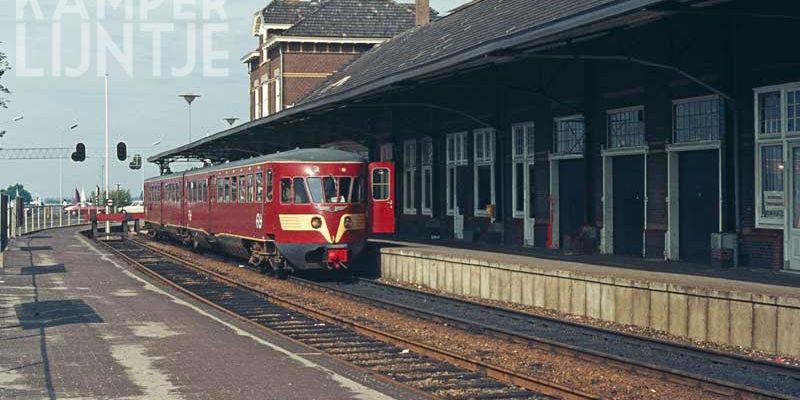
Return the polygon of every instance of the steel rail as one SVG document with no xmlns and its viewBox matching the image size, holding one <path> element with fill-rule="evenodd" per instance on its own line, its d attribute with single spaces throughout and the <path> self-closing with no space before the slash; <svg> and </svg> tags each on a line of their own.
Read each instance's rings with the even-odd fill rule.
<svg viewBox="0 0 800 400">
<path fill-rule="evenodd" d="M 327 285 L 296 277 L 289 277 L 292 281 L 307 288 L 318 290 L 327 290 L 343 297 L 406 313 L 422 319 L 452 324 L 471 331 L 480 331 L 502 339 L 524 344 L 535 344 L 535 347 L 546 349 L 551 352 L 614 367 L 639 375 L 662 379 L 666 381 L 677 382 L 715 394 L 737 399 L 771 399 L 792 400 L 793 396 L 760 389 L 656 365 L 574 346 L 543 338 L 525 335 L 475 321 L 467 320 L 403 304 L 353 293 L 345 289 L 332 287 Z M 393 289 L 426 295 L 480 307 L 518 314 L 530 318 L 539 318 L 558 323 L 566 323 L 597 331 L 632 337 L 637 339 L 650 340 L 660 344 L 684 348 L 707 353 L 714 356 L 729 356 L 724 353 L 686 346 L 636 335 L 631 335 L 592 326 L 565 321 L 553 318 L 523 313 L 466 300 L 408 289 L 368 280 L 367 282 Z M 770 367 L 783 367 L 778 364 L 747 359 L 741 356 L 731 357 L 763 364 Z"/>
<path fill-rule="evenodd" d="M 720 380 L 675 369 L 582 348 L 543 338 L 526 335 L 474 321 L 459 318 L 407 305 L 354 293 L 347 290 L 292 276 L 290 280 L 298 285 L 315 290 L 326 290 L 346 298 L 402 313 L 426 320 L 450 324 L 469 331 L 477 331 L 490 334 L 495 337 L 523 344 L 533 344 L 537 347 L 558 354 L 613 367 L 635 374 L 673 382 L 678 382 L 714 394 L 730 398 L 749 399 L 772 399 L 789 400 L 795 398 L 789 395 L 773 392 L 732 382 Z M 368 280 L 369 283 L 390 288 L 439 298 L 488 309 L 519 314 L 523 317 L 543 319 L 548 321 L 576 326 L 604 333 L 609 333 L 699 352 L 718 357 L 722 356 L 775 368 L 786 368 L 793 371 L 800 370 L 799 368 L 783 366 L 779 364 L 750 359 L 744 357 L 643 336 L 628 334 L 588 325 L 501 308 L 463 299 L 422 292 Z M 183 263 L 194 263 L 143 243 L 137 242 L 150 249 Z"/>
<path fill-rule="evenodd" d="M 196 263 L 174 255 L 136 240 L 131 240 L 136 244 L 193 270 L 209 276 L 215 279 L 265 296 L 273 303 L 323 321 L 345 327 L 365 336 L 408 349 L 413 352 L 469 370 L 483 373 L 496 380 L 538 392 L 544 395 L 566 400 L 599 400 L 601 397 L 504 368 L 481 361 L 468 358 L 446 350 L 440 349 L 367 326 L 363 324 L 310 307 L 293 300 L 273 295 L 251 285 L 237 281 L 206 268 Z M 148 275 L 217 310 L 276 334 L 281 334 L 197 295 L 151 270 L 144 265 L 106 243 L 101 242 L 109 249 Z M 375 373 L 369 370 L 364 370 L 396 385 L 411 389 L 422 394 L 420 390 Z M 429 399 L 429 394 L 425 394 Z"/>
</svg>

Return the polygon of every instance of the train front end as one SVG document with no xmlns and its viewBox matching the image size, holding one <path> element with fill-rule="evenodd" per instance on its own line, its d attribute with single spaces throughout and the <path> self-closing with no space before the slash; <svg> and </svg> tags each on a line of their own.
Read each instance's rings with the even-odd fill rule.
<svg viewBox="0 0 800 400">
<path fill-rule="evenodd" d="M 284 164 L 281 168 L 279 187 L 280 210 L 277 215 L 280 229 L 276 231 L 275 243 L 281 255 L 288 261 L 292 268 L 297 270 L 326 268 L 333 270 L 347 269 L 359 256 L 365 248 L 368 234 L 367 223 L 368 202 L 365 196 L 366 179 L 364 175 L 366 165 L 362 162 L 312 162 Z"/>
</svg>

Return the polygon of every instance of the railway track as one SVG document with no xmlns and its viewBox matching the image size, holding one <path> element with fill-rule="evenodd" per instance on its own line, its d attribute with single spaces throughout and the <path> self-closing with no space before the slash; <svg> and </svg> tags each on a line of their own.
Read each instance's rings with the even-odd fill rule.
<svg viewBox="0 0 800 400">
<path fill-rule="evenodd" d="M 561 354 L 621 368 L 635 374 L 660 378 L 699 388 L 713 394 L 734 398 L 774 399 L 800 399 L 800 368 L 773 363 L 634 335 L 628 335 L 605 329 L 519 312 L 461 299 L 412 290 L 365 279 L 358 279 L 351 283 L 319 282 L 293 277 L 295 283 L 317 290 L 327 290 L 348 298 L 405 313 L 424 319 L 446 323 L 508 340 L 529 344 Z"/>
<path fill-rule="evenodd" d="M 599 397 L 500 367 L 491 365 L 406 339 L 306 306 L 296 299 L 277 297 L 254 289 L 196 265 L 135 241 L 100 242 L 144 273 L 182 292 L 196 300 L 237 318 L 278 333 L 315 350 L 330 354 L 360 369 L 370 371 L 386 380 L 419 394 L 420 398 L 441 399 L 505 399 L 509 400 L 538 399 L 595 399 Z"/>
<path fill-rule="evenodd" d="M 359 279 L 352 283 L 318 282 L 292 277 L 294 282 L 314 290 L 324 289 L 349 298 L 428 320 L 443 322 L 469 330 L 546 349 L 552 352 L 619 368 L 638 375 L 658 378 L 698 388 L 709 393 L 734 398 L 775 399 L 789 399 L 800 398 L 800 368 L 755 360 L 739 356 L 638 336 L 625 334 L 600 328 L 513 311 L 459 299 L 406 289 L 369 280 Z"/>
</svg>

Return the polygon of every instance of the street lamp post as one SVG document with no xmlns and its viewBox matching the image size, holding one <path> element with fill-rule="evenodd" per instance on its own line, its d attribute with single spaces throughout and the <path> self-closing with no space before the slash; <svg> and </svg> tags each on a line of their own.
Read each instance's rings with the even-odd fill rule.
<svg viewBox="0 0 800 400">
<path fill-rule="evenodd" d="M 178 96 L 181 97 L 187 102 L 188 106 L 188 131 L 189 143 L 193 142 L 192 141 L 192 103 L 198 98 L 202 96 L 193 94 L 183 94 Z"/>
<path fill-rule="evenodd" d="M 63 154 L 59 154 L 59 205 L 63 202 L 64 197 L 63 192 Z M 63 151 L 63 138 L 65 134 L 77 128 L 79 124 L 75 123 L 64 129 L 59 135 L 59 152 Z"/>
</svg>

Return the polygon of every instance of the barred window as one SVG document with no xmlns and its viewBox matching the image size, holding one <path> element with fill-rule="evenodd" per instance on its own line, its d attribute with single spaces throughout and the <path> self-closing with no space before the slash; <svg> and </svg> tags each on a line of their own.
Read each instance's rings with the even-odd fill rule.
<svg viewBox="0 0 800 400">
<path fill-rule="evenodd" d="M 792 90 L 787 92 L 787 131 L 792 132 L 800 132 L 800 90 Z"/>
<path fill-rule="evenodd" d="M 674 143 L 685 143 L 705 141 L 719 140 L 721 136 L 724 123 L 724 108 L 723 103 L 717 95 L 712 97 L 681 100 L 675 102 L 673 106 L 673 139 Z"/>
<path fill-rule="evenodd" d="M 607 122 L 608 142 L 609 148 L 616 148 L 641 146 L 645 144 L 644 135 L 644 111 L 643 107 L 636 107 L 638 108 L 613 111 L 607 112 Z"/>
<path fill-rule="evenodd" d="M 585 126 L 585 122 L 583 116 L 573 116 L 555 119 L 554 127 L 555 135 L 555 153 L 560 154 L 582 154 L 584 150 Z"/>
<path fill-rule="evenodd" d="M 781 133 L 781 91 L 774 91 L 772 92 L 762 93 L 758 95 L 759 134 L 766 134 Z"/>
</svg>

